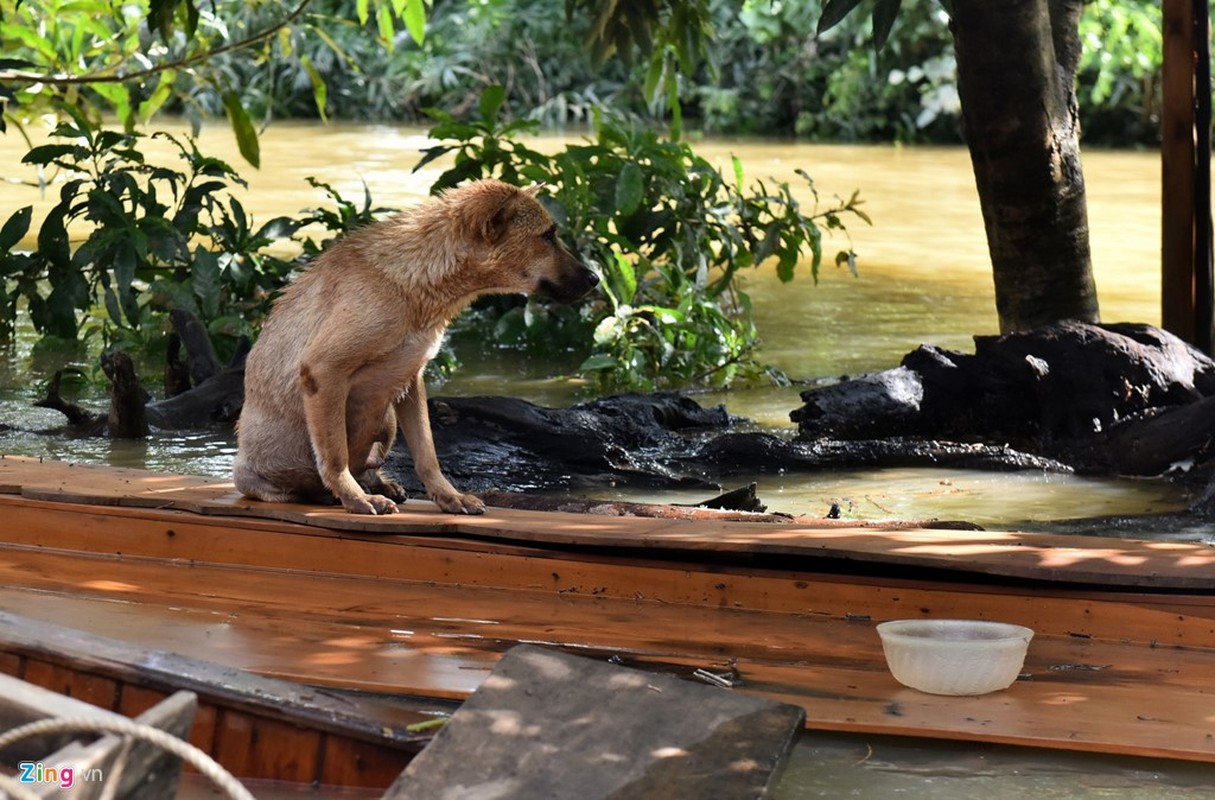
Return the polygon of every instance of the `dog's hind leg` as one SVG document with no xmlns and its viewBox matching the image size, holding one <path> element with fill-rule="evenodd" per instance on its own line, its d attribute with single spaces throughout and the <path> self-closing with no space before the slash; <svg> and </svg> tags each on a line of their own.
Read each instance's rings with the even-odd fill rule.
<svg viewBox="0 0 1215 800">
<path fill-rule="evenodd" d="M 367 493 L 354 477 L 351 468 L 346 415 L 347 399 L 349 395 L 348 383 L 335 374 L 323 375 L 314 374 L 305 363 L 299 370 L 308 432 L 313 448 L 318 472 L 325 487 L 335 495 L 346 509 L 352 513 L 375 514 L 388 514 L 397 512 L 396 503 L 383 495 Z M 364 473 L 366 454 L 359 454 L 358 470 Z"/>
<path fill-rule="evenodd" d="M 395 404 L 396 415 L 413 459 L 415 470 L 431 499 L 446 513 L 483 514 L 485 510 L 484 504 L 476 495 L 460 493 L 442 473 L 435 451 L 428 413 L 426 392 L 422 376 L 419 371 L 404 395 Z"/>
<path fill-rule="evenodd" d="M 383 495 L 399 503 L 405 501 L 408 496 L 406 490 L 395 480 L 385 477 L 381 470 L 386 461 L 395 439 L 397 425 L 395 413 L 391 405 L 386 411 L 380 436 L 372 444 L 366 460 L 365 470 L 358 480 L 361 486 L 370 493 Z"/>
</svg>

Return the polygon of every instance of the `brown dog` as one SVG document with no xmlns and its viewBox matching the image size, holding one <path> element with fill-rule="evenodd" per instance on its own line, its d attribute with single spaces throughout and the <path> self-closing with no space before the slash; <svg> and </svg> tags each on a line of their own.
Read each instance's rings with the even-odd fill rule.
<svg viewBox="0 0 1215 800">
<path fill-rule="evenodd" d="M 327 249 L 278 299 L 246 363 L 244 404 L 238 427 L 238 452 L 234 465 L 235 487 L 247 496 L 268 501 L 313 500 L 333 495 L 352 513 L 392 514 L 405 495 L 400 486 L 381 477 L 378 470 L 391 447 L 398 424 L 410 450 L 418 476 L 432 500 L 445 512 L 479 514 L 485 510 L 480 498 L 457 491 L 441 472 L 431 434 L 422 371 L 439 347 L 449 321 L 477 296 L 489 293 L 543 293 L 565 302 L 577 300 L 594 288 L 599 279 L 560 244 L 552 218 L 536 198 L 538 188 L 523 190 L 498 181 L 482 180 L 450 190 L 416 208 L 352 232 Z"/>
</svg>

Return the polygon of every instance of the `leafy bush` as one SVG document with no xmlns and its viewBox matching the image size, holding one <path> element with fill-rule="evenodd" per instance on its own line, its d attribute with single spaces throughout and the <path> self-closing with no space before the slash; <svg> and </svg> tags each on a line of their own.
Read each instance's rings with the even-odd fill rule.
<svg viewBox="0 0 1215 800">
<path fill-rule="evenodd" d="M 243 157 L 256 167 L 260 158 L 254 115 L 267 119 L 280 110 L 303 113 L 304 105 L 294 101 L 300 89 L 306 88 L 308 101 L 324 117 L 328 88 L 312 57 L 348 60 L 328 31 L 345 27 L 358 30 L 368 50 L 393 51 L 400 30 L 415 42 L 422 42 L 429 0 L 267 0 L 253 4 L 229 0 L 201 3 L 196 0 L 155 0 L 129 3 L 112 0 L 0 0 L 0 133 L 12 122 L 18 127 L 50 113 L 61 120 L 67 108 L 99 127 L 106 112 L 115 115 L 125 130 L 132 131 L 164 107 L 179 111 L 191 118 L 222 113 L 228 116 Z M 324 11 L 311 14 L 313 2 Z"/>
<path fill-rule="evenodd" d="M 532 150 L 514 137 L 535 127 L 530 121 L 498 122 L 506 92 L 493 86 L 480 97 L 478 120 L 465 123 L 439 110 L 430 136 L 443 142 L 428 151 L 418 166 L 452 153 L 455 164 L 436 180 L 435 191 L 475 177 L 496 177 L 515 184 L 542 183 L 552 192 L 545 198 L 561 228 L 573 238 L 572 247 L 602 277 L 602 299 L 574 310 L 530 302 L 523 307 L 488 303 L 473 318 L 501 341 L 590 346 L 579 370 L 596 378 L 602 389 L 644 389 L 693 384 L 728 384 L 736 380 L 779 377 L 757 358 L 758 339 L 748 298 L 735 281 L 739 271 L 774 259 L 780 280 L 791 280 L 806 253 L 815 279 L 823 257 L 821 227 L 844 232 L 844 213 L 868 221 L 855 194 L 828 207 L 804 212 L 787 184 L 745 186 L 742 165 L 734 160 L 732 182 L 687 145 L 611 117 L 596 117 L 596 139 L 550 156 Z M 849 248 L 835 255 L 835 263 L 855 270 L 855 256 Z M 813 182 L 803 174 L 817 202 Z"/>
<path fill-rule="evenodd" d="M 45 170 L 57 168 L 67 173 L 56 204 L 41 223 L 35 253 L 15 249 L 31 227 L 32 207 L 17 210 L 0 229 L 0 338 L 12 337 L 20 300 L 24 298 L 34 328 L 39 335 L 70 341 L 97 335 L 105 346 L 117 343 L 145 347 L 167 327 L 166 314 L 172 308 L 186 309 L 203 322 L 223 350 L 241 336 L 251 336 L 297 262 L 267 252 L 270 246 L 299 245 L 309 255 L 323 246 L 309 238 L 292 243 L 297 232 L 308 224 L 339 233 L 370 221 L 378 213 L 367 194 L 361 207 L 341 197 L 333 188 L 309 178 L 313 186 L 324 189 L 335 206 L 303 212 L 299 218 L 278 217 L 258 227 L 229 189 L 246 183 L 226 162 L 200 154 L 193 139 L 158 132 L 152 137 L 172 143 L 186 167 L 181 170 L 150 163 L 140 149 L 142 135 L 95 129 L 78 115 L 55 130 L 51 138 L 67 140 L 34 147 L 23 160 Z M 72 250 L 67 229 L 75 221 L 87 226 L 84 241 Z"/>
<path fill-rule="evenodd" d="M 1163 56 L 1162 11 L 1160 4 L 1155 2 L 1115 0 L 1094 0 L 1086 5 L 1081 21 L 1079 33 L 1083 49 L 1078 79 L 1081 122 L 1086 141 L 1115 145 L 1125 145 L 1130 143 L 1153 144 L 1158 140 L 1162 89 L 1160 81 Z"/>
</svg>

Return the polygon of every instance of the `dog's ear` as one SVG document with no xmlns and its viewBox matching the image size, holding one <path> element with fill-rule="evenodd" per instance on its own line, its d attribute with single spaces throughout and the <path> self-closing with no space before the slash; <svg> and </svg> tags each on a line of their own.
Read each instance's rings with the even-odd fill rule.
<svg viewBox="0 0 1215 800">
<path fill-rule="evenodd" d="M 545 227 L 546 212 L 534 196 L 544 188 L 537 185 L 523 189 L 500 182 L 487 180 L 469 185 L 463 205 L 469 225 L 489 244 L 497 245 L 510 235 L 511 229 L 520 225 L 527 229 Z"/>
<path fill-rule="evenodd" d="M 491 244 L 497 244 L 507 236 L 508 230 L 517 213 L 518 201 L 518 192 L 496 198 L 496 203 L 487 205 L 485 209 L 487 213 L 483 218 L 482 233 L 485 240 Z"/>
<path fill-rule="evenodd" d="M 536 198 L 545 190 L 545 185 L 537 183 L 523 189 L 524 194 L 529 197 Z"/>
</svg>

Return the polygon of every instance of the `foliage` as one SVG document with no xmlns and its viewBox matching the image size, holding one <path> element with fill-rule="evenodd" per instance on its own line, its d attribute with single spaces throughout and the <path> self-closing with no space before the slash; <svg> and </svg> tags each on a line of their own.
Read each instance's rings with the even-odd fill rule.
<svg viewBox="0 0 1215 800">
<path fill-rule="evenodd" d="M 863 46 L 869 31 L 866 21 L 852 16 L 822 34 L 814 32 L 822 7 L 816 2 L 772 3 L 768 0 L 746 0 L 731 25 L 719 25 L 711 57 L 720 64 L 715 81 L 699 80 L 687 93 L 688 112 L 697 115 L 708 131 L 756 133 L 788 132 L 812 139 L 858 141 L 955 141 L 958 112 L 952 45 L 944 16 L 936 0 L 918 0 L 904 4 L 898 35 L 891 38 L 880 51 Z M 719 15 L 731 13 L 732 3 L 721 0 Z"/>
<path fill-rule="evenodd" d="M 1106 144 L 1153 143 L 1158 135 L 1161 98 L 1160 78 L 1163 60 L 1162 10 L 1157 2 L 1126 2 L 1122 0 L 1094 0 L 1086 5 L 1079 29 L 1083 50 L 1078 79 L 1081 123 L 1087 140 Z"/>
<path fill-rule="evenodd" d="M 213 334 L 249 334 L 251 321 L 264 311 L 270 292 L 284 281 L 292 263 L 262 253 L 265 246 L 292 235 L 303 223 L 282 217 L 255 229 L 239 201 L 226 193 L 231 186 L 245 183 L 225 162 L 202 155 L 194 144 L 160 132 L 153 136 L 173 144 L 186 167 L 182 170 L 151 164 L 140 149 L 142 135 L 93 129 L 81 115 L 58 126 L 52 138 L 66 140 L 33 148 L 23 161 L 47 169 L 56 167 L 69 173 L 55 205 L 42 222 L 35 253 L 17 253 L 13 248 L 30 228 L 30 207 L 15 212 L 5 224 L 0 242 L 0 275 L 6 287 L 0 319 L 4 334 L 11 335 L 19 298 L 24 298 L 37 333 L 74 341 L 81 333 L 100 332 L 106 340 L 140 338 L 146 328 L 159 326 L 158 313 L 175 306 L 188 309 L 205 322 Z M 88 225 L 87 238 L 72 251 L 67 230 L 75 221 Z"/>
<path fill-rule="evenodd" d="M 502 340 L 577 341 L 589 332 L 591 348 L 579 371 L 595 376 L 602 389 L 648 389 L 701 383 L 723 385 L 768 374 L 754 351 L 759 342 L 747 295 L 738 287 L 738 272 L 773 260 L 781 280 L 792 280 L 804 254 L 809 254 L 811 274 L 816 277 L 823 257 L 822 229 L 845 231 L 841 215 L 852 214 L 868 222 L 856 194 L 823 210 L 804 211 L 790 187 L 756 182 L 746 189 L 742 165 L 734 159 L 732 181 L 687 145 L 609 116 L 596 119 L 596 139 L 549 156 L 529 148 L 514 137 L 534 127 L 534 122 L 498 122 L 506 93 L 493 86 L 481 96 L 478 120 L 464 123 L 439 110 L 431 136 L 442 141 L 426 153 L 419 167 L 443 155 L 454 155 L 454 164 L 436 180 L 435 191 L 474 177 L 496 177 L 516 184 L 539 183 L 549 188 L 548 204 L 562 229 L 570 232 L 573 250 L 598 270 L 602 279 L 602 299 L 574 310 L 531 303 L 523 307 L 484 306 L 479 320 Z M 834 260 L 855 271 L 855 254 L 845 249 Z M 812 197 L 818 199 L 810 178 L 803 174 Z"/>
<path fill-rule="evenodd" d="M 268 309 L 275 291 L 285 284 L 297 261 L 276 256 L 271 249 L 300 246 L 307 255 L 323 246 L 309 237 L 293 244 L 293 237 L 306 226 L 336 233 L 367 223 L 378 213 L 367 194 L 361 207 L 341 197 L 332 187 L 309 178 L 313 186 L 324 189 L 335 207 L 309 210 L 297 218 L 279 217 L 257 227 L 231 190 L 246 184 L 227 163 L 201 154 L 192 138 L 156 133 L 150 138 L 170 144 L 184 165 L 183 170 L 155 164 L 145 155 L 147 136 L 92 128 L 81 115 L 55 129 L 52 143 L 33 148 L 23 160 L 45 170 L 62 169 L 67 176 L 60 189 L 59 200 L 42 222 L 33 254 L 15 249 L 30 228 L 33 210 L 28 206 L 12 214 L 0 229 L 0 338 L 12 338 L 19 302 L 24 299 L 33 326 L 39 335 L 69 342 L 97 334 L 105 345 L 117 343 L 144 347 L 168 327 L 166 312 L 175 307 L 187 310 L 203 322 L 221 349 L 230 348 L 239 336 L 251 336 Z M 75 225 L 88 233 L 73 251 L 67 233 Z"/>
<path fill-rule="evenodd" d="M 0 0 L 0 90 L 4 111 L 0 119 L 0 132 L 12 121 L 20 128 L 33 119 L 73 108 L 96 128 L 103 113 L 114 113 L 129 133 L 167 104 L 189 111 L 227 114 L 245 160 L 257 167 L 259 156 L 256 126 L 245 103 L 246 89 L 259 85 L 241 70 L 224 69 L 235 52 L 275 81 L 280 61 L 295 61 L 308 76 L 313 100 L 323 116 L 328 89 L 306 53 L 296 56 L 295 45 L 310 34 L 323 39 L 328 35 L 320 23 L 333 24 L 333 18 L 307 14 L 312 0 L 264 0 L 254 3 L 232 1 L 201 5 L 195 0 L 133 0 L 119 4 L 110 0 Z M 393 50 L 398 24 L 417 42 L 422 41 L 429 0 L 356 0 L 340 4 L 379 47 Z"/>
<path fill-rule="evenodd" d="M 95 123 L 102 112 L 114 112 L 129 131 L 163 108 L 184 114 L 196 123 L 211 115 L 227 115 L 250 163 L 257 163 L 257 128 L 275 116 L 417 121 L 426 107 L 442 107 L 461 117 L 491 83 L 507 86 L 510 116 L 540 119 L 546 125 L 589 120 L 595 107 L 667 117 L 679 127 L 685 114 L 707 129 L 724 133 L 791 134 L 821 140 L 958 142 L 958 110 L 952 47 L 943 0 L 890 0 L 858 6 L 858 0 L 644 0 L 605 4 L 582 0 L 452 0 L 429 10 L 426 0 L 214 0 L 147 0 L 118 4 L 110 0 L 0 0 L 0 99 L 9 98 L 4 118 L 21 124 L 62 103 L 81 106 Z M 1160 5 L 1152 0 L 1097 0 L 1087 5 L 1081 30 L 1085 53 L 1080 76 L 1080 113 L 1087 139 L 1107 144 L 1153 143 L 1156 139 L 1161 55 Z M 875 17 L 885 46 L 866 47 Z"/>
</svg>

